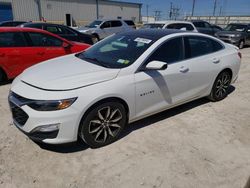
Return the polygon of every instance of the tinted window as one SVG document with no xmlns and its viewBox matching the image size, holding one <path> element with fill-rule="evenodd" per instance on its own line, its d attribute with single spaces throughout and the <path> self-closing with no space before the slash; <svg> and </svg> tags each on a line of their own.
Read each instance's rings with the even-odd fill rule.
<svg viewBox="0 0 250 188">
<path fill-rule="evenodd" d="M 29 33 L 30 38 L 32 42 L 33 46 L 55 46 L 57 47 L 62 46 L 62 41 L 56 38 L 45 34 L 39 33 Z"/>
<path fill-rule="evenodd" d="M 57 27 L 55 26 L 48 26 L 47 25 L 46 30 L 52 33 L 58 34 L 62 34 L 61 33 Z"/>
<path fill-rule="evenodd" d="M 31 24 L 29 25 L 23 25 L 26 27 L 33 28 L 42 29 L 43 28 L 41 24 Z"/>
<path fill-rule="evenodd" d="M 7 33 L 0 33 L 0 47 L 23 47 L 27 46 L 27 42 L 23 34 L 24 33 L 12 32 L 14 33 L 7 32 L 9 33 L 5 32 Z"/>
<path fill-rule="evenodd" d="M 144 24 L 142 28 L 143 29 L 155 28 L 159 29 L 163 28 L 164 24 L 155 24 L 151 23 L 153 24 Z"/>
<path fill-rule="evenodd" d="M 186 58 L 191 58 L 196 57 L 218 51 L 219 50 L 223 49 L 223 46 L 218 42 L 209 38 L 203 37 L 194 36 L 184 37 L 185 45 L 185 54 Z"/>
<path fill-rule="evenodd" d="M 126 25 L 134 26 L 135 25 L 133 21 L 131 20 L 126 20 L 124 21 L 128 24 Z"/>
<path fill-rule="evenodd" d="M 171 24 L 166 27 L 169 29 L 180 29 L 184 28 L 189 31 L 193 31 L 194 29 L 192 25 L 183 23 L 174 23 L 176 24 Z"/>
<path fill-rule="evenodd" d="M 112 21 L 111 23 L 111 27 L 118 27 L 122 26 L 122 25 L 121 21 Z"/>
<path fill-rule="evenodd" d="M 150 57 L 147 61 L 149 63 L 150 61 L 154 61 L 154 60 L 158 61 L 162 61 L 167 63 L 171 63 L 179 61 L 183 59 L 183 45 L 182 38 L 176 38 L 168 41 L 159 47 Z"/>
<path fill-rule="evenodd" d="M 111 22 L 109 21 L 104 22 L 101 26 L 101 28 L 107 28 L 111 27 Z"/>
<path fill-rule="evenodd" d="M 204 22 L 193 22 L 193 23 L 196 27 L 200 27 L 204 28 L 205 26 Z"/>
<path fill-rule="evenodd" d="M 63 34 L 70 35 L 76 35 L 76 33 L 65 27 L 61 26 L 58 27 L 59 31 Z"/>
<path fill-rule="evenodd" d="M 213 49 L 214 52 L 218 51 L 224 48 L 224 46 L 218 42 L 214 40 L 210 39 L 212 41 Z"/>
</svg>

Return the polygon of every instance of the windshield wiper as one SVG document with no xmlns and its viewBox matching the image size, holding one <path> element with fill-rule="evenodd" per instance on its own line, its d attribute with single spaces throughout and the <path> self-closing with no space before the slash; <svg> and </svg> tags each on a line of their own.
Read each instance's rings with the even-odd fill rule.
<svg viewBox="0 0 250 188">
<path fill-rule="evenodd" d="M 84 59 L 88 60 L 93 61 L 104 67 L 109 68 L 111 67 L 109 66 L 105 63 L 104 62 L 99 60 L 96 58 L 87 57 L 83 56 Z"/>
</svg>

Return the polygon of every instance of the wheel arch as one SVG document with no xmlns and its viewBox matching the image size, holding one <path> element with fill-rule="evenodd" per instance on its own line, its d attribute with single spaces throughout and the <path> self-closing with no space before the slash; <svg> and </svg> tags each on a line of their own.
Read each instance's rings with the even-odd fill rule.
<svg viewBox="0 0 250 188">
<path fill-rule="evenodd" d="M 83 119 L 87 116 L 88 113 L 96 107 L 104 103 L 105 102 L 116 102 L 121 103 L 124 107 L 126 111 L 127 117 L 126 121 L 128 122 L 129 120 L 130 110 L 128 105 L 126 101 L 123 99 L 119 97 L 106 97 L 108 98 L 104 98 L 99 100 L 88 107 L 88 109 L 84 112 L 82 116 L 78 127 L 78 131 L 77 131 L 79 134 L 80 126 L 81 124 Z"/>
</svg>

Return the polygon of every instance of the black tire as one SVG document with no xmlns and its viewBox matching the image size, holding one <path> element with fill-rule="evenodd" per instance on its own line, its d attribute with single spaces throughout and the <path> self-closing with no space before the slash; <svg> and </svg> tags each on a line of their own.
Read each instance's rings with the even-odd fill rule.
<svg viewBox="0 0 250 188">
<path fill-rule="evenodd" d="M 3 71 L 0 69 L 0 83 L 3 83 L 6 79 L 5 80 L 5 75 Z"/>
<path fill-rule="evenodd" d="M 243 49 L 245 45 L 244 39 L 243 41 L 242 39 L 239 43 L 238 47 L 240 48 L 238 49 Z"/>
<path fill-rule="evenodd" d="M 93 34 L 93 42 L 94 44 L 98 42 L 99 40 L 100 42 L 100 39 L 98 35 L 97 34 Z"/>
<path fill-rule="evenodd" d="M 79 129 L 79 137 L 88 145 L 93 148 L 96 148 L 104 146 L 114 142 L 118 139 L 120 134 L 124 128 L 127 123 L 127 120 L 126 111 L 123 105 L 118 102 L 104 102 L 104 103 L 95 107 L 91 110 L 89 112 L 82 120 Z"/>
<path fill-rule="evenodd" d="M 209 96 L 208 97 L 210 100 L 216 102 L 222 100 L 227 97 L 228 93 L 228 90 L 231 83 L 231 75 L 229 71 L 222 71 L 217 77 L 213 85 L 213 87 Z"/>
</svg>

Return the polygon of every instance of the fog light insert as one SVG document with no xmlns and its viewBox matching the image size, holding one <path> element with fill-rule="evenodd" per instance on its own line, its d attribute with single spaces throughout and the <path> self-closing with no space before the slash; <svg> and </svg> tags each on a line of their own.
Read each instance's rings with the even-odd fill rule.
<svg viewBox="0 0 250 188">
<path fill-rule="evenodd" d="M 60 126 L 60 123 L 56 123 L 58 124 L 51 124 L 39 126 L 35 128 L 31 131 L 31 133 L 38 132 L 51 132 L 58 131 Z"/>
</svg>

